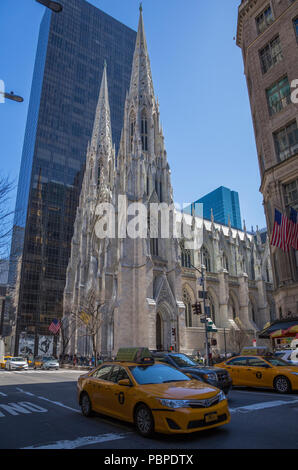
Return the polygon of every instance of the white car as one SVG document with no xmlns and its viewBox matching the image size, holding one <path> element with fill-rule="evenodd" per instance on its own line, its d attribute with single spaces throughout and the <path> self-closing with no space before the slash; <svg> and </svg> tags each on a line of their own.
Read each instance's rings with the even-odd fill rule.
<svg viewBox="0 0 298 470">
<path fill-rule="evenodd" d="M 21 357 L 12 357 L 8 359 L 5 364 L 5 369 L 8 370 L 19 370 L 28 369 L 28 364 L 27 360 Z"/>
<path fill-rule="evenodd" d="M 298 348 L 294 349 L 289 349 L 278 351 L 275 354 L 275 356 L 277 356 L 287 362 L 298 366 Z"/>
</svg>

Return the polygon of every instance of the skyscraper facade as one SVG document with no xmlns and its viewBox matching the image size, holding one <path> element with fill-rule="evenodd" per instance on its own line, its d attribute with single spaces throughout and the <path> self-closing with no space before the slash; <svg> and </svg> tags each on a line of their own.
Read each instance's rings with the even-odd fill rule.
<svg viewBox="0 0 298 470">
<path fill-rule="evenodd" d="M 238 192 L 231 190 L 223 186 L 222 186 L 202 197 L 191 206 L 196 206 L 196 204 L 203 204 L 203 217 L 210 220 L 213 212 L 214 221 L 226 225 L 230 223 L 232 227 L 242 230 L 241 216 Z"/>
<path fill-rule="evenodd" d="M 48 327 L 53 319 L 62 317 L 62 299 L 74 222 L 85 164 L 87 145 L 92 133 L 100 82 L 105 62 L 110 85 L 110 98 L 113 145 L 118 149 L 123 119 L 125 97 L 129 87 L 136 32 L 111 17 L 84 0 L 61 0 L 63 12 L 56 14 L 47 9 L 41 23 L 26 127 L 18 188 L 11 253 L 9 280 L 10 286 L 17 283 L 18 295 L 15 352 L 18 353 L 18 338 L 21 331 L 35 336 L 35 354 L 39 336 L 48 334 Z M 21 256 L 21 266 L 17 276 L 16 265 Z"/>
<path fill-rule="evenodd" d="M 267 223 L 269 239 L 271 238 L 274 225 L 275 209 L 289 217 L 291 208 L 298 210 L 298 131 L 297 124 L 298 108 L 295 89 L 297 87 L 298 71 L 297 49 L 298 45 L 298 0 L 241 0 L 238 15 L 237 45 L 242 49 L 245 73 L 249 95 L 257 149 L 261 179 L 260 191 L 263 196 L 263 202 Z M 296 314 L 298 310 L 298 252 L 291 248 L 287 252 L 277 247 L 271 246 L 271 257 L 274 281 L 276 307 L 280 317 Z"/>
</svg>

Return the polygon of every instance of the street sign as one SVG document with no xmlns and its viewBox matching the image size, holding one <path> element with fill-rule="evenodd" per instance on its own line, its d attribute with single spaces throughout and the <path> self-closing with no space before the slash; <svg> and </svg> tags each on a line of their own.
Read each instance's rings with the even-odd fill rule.
<svg viewBox="0 0 298 470">
<path fill-rule="evenodd" d="M 199 298 L 204 299 L 204 298 L 207 299 L 207 291 L 198 291 L 198 294 Z"/>
</svg>

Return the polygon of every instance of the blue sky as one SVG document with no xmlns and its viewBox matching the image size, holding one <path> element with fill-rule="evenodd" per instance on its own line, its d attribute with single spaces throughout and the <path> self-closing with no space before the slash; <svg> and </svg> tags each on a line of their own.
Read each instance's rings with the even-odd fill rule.
<svg viewBox="0 0 298 470">
<path fill-rule="evenodd" d="M 175 202 L 182 204 L 191 202 L 222 185 L 239 192 L 242 220 L 245 219 L 248 231 L 257 224 L 260 228 L 266 226 L 261 196 L 259 192 L 260 180 L 252 122 L 241 51 L 236 45 L 237 11 L 240 0 L 143 0 L 143 13 L 155 91 L 160 103 L 161 117 L 169 163 L 172 171 L 172 181 Z M 0 172 L 14 179 L 17 183 L 18 179 L 39 28 L 45 8 L 33 0 L 0 0 L 0 80 L 4 80 L 6 89 L 24 97 L 24 102 L 20 104 L 8 100 L 0 106 Z M 137 29 L 139 10 L 139 0 L 90 0 L 89 2 L 132 28 Z M 15 190 L 11 202 L 14 207 Z"/>
</svg>

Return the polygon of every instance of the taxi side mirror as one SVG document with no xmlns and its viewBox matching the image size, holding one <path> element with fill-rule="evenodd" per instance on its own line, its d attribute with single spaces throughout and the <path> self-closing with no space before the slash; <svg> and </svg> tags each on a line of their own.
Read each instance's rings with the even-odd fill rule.
<svg viewBox="0 0 298 470">
<path fill-rule="evenodd" d="M 192 379 L 193 379 L 193 376 L 191 374 L 187 373 L 185 375 Z"/>
<path fill-rule="evenodd" d="M 128 387 L 132 386 L 132 385 L 129 379 L 123 379 L 118 381 L 118 385 L 125 386 L 130 386 Z"/>
</svg>

